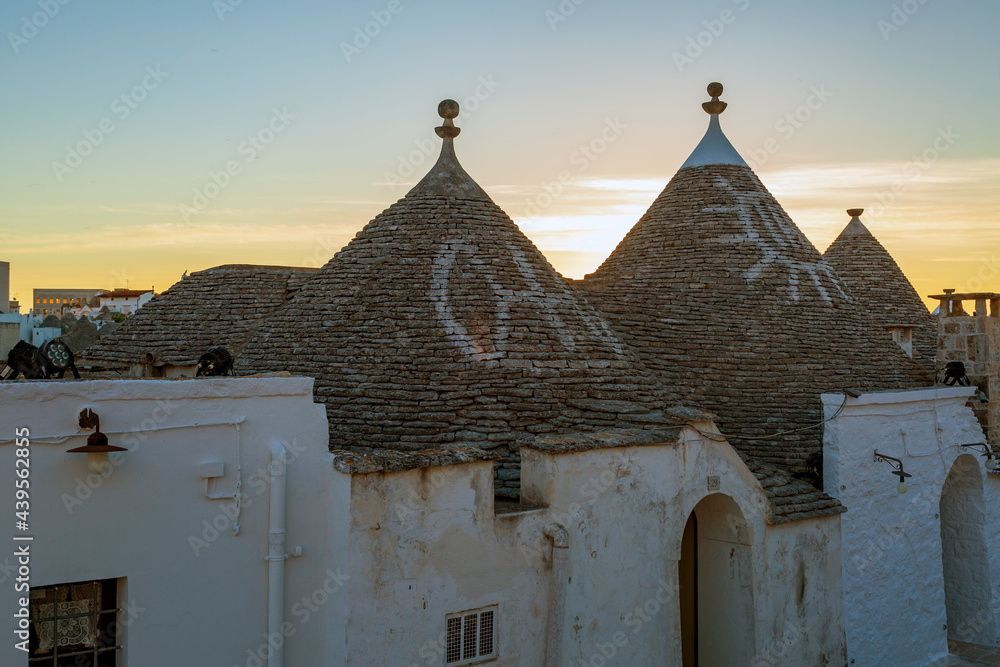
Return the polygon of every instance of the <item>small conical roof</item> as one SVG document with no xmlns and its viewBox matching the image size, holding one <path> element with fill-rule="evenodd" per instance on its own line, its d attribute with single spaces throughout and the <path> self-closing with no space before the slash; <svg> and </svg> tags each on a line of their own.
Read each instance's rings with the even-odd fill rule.
<svg viewBox="0 0 1000 667">
<path fill-rule="evenodd" d="M 847 285 L 861 310 L 876 316 L 887 323 L 912 324 L 921 324 L 930 313 L 915 289 L 890 254 L 860 220 L 863 209 L 848 209 L 851 220 L 834 242 L 825 250 L 824 257 Z"/>
<path fill-rule="evenodd" d="M 330 421 L 331 447 L 368 447 L 401 450 L 470 445 L 510 456 L 523 436 L 556 431 L 652 422 L 661 403 L 656 382 L 594 309 L 558 274 L 531 242 L 458 163 L 454 150 L 458 104 L 447 100 L 438 107 L 445 123 L 436 129 L 443 142 L 440 158 L 427 175 L 404 197 L 376 217 L 310 281 L 282 313 L 261 327 L 237 364 L 243 372 L 286 370 L 316 377 L 315 397 L 326 405 Z"/>
<path fill-rule="evenodd" d="M 774 438 L 756 439 L 784 430 L 815 426 L 821 421 L 820 393 L 848 388 L 887 389 L 927 384 L 927 378 L 893 342 L 863 319 L 839 277 L 746 164 L 729 154 L 730 145 L 719 126 L 721 84 L 709 87 L 713 100 L 703 105 L 711 116 L 709 133 L 646 212 L 597 271 L 584 279 L 589 298 L 646 362 L 683 401 L 690 401 L 719 415 L 722 430 L 741 453 L 801 471 L 807 456 L 821 447 L 822 427 Z"/>
<path fill-rule="evenodd" d="M 863 209 L 848 209 L 851 220 L 834 242 L 825 250 L 824 257 L 837 272 L 849 289 L 860 310 L 873 318 L 879 326 L 902 325 L 914 325 L 917 336 L 914 347 L 914 358 L 932 370 L 936 346 L 936 324 L 917 292 L 890 254 L 860 220 Z"/>
</svg>

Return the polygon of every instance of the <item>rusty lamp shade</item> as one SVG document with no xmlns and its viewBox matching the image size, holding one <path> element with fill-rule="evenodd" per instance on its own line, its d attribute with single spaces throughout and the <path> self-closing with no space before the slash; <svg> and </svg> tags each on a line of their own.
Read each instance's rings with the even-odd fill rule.
<svg viewBox="0 0 1000 667">
<path fill-rule="evenodd" d="M 109 443 L 108 437 L 100 431 L 100 424 L 99 417 L 92 409 L 86 409 L 80 413 L 79 422 L 81 428 L 94 428 L 95 432 L 88 437 L 87 445 L 69 449 L 66 453 L 107 454 L 108 452 L 123 451 L 127 451 L 127 449 L 122 447 L 111 445 Z"/>
<path fill-rule="evenodd" d="M 104 453 L 118 451 L 127 451 L 126 448 L 110 445 L 107 436 L 99 431 L 88 436 L 87 445 L 73 448 L 66 451 L 69 453 Z"/>
</svg>

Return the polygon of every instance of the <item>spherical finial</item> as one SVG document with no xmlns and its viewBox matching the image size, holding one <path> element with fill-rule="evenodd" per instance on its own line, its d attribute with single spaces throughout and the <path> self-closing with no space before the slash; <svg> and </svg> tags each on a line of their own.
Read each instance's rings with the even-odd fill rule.
<svg viewBox="0 0 1000 667">
<path fill-rule="evenodd" d="M 444 119 L 442 126 L 436 127 L 435 131 L 438 136 L 444 139 L 452 139 L 458 136 L 461 130 L 454 125 L 453 119 L 459 115 L 460 107 L 456 101 L 449 99 L 445 99 L 439 103 L 438 110 L 439 115 Z"/>
<path fill-rule="evenodd" d="M 853 208 L 846 210 L 847 214 L 853 218 L 858 217 L 863 214 L 864 210 L 863 208 Z"/>
<path fill-rule="evenodd" d="M 706 102 L 702 104 L 703 109 L 708 113 L 712 115 L 717 115 L 722 113 L 727 107 L 727 103 L 720 101 L 719 98 L 723 91 L 723 87 L 721 83 L 713 82 L 708 85 L 707 90 L 712 99 L 710 102 Z"/>
<path fill-rule="evenodd" d="M 439 103 L 438 110 L 439 116 L 445 119 L 454 119 L 459 115 L 460 109 L 459 103 L 451 99 L 445 99 Z"/>
</svg>

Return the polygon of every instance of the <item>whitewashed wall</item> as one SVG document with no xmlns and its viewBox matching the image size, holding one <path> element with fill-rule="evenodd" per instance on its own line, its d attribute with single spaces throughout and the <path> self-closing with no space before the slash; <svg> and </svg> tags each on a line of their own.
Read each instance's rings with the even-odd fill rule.
<svg viewBox="0 0 1000 667">
<path fill-rule="evenodd" d="M 613 448 L 555 455 L 522 448 L 522 501 L 546 508 L 513 515 L 494 516 L 490 463 L 353 476 L 351 550 L 351 616 L 348 626 L 349 664 L 394 665 L 441 665 L 441 642 L 446 613 L 499 604 L 498 665 L 543 665 L 548 634 L 559 629 L 560 665 L 680 665 L 680 625 L 677 594 L 677 568 L 684 525 L 696 504 L 710 494 L 707 477 L 719 476 L 720 492 L 734 499 L 748 522 L 741 527 L 751 544 L 750 592 L 755 611 L 749 614 L 751 665 L 844 665 L 844 633 L 840 606 L 839 517 L 766 526 L 764 491 L 728 444 L 704 441 L 688 430 L 685 444 Z M 553 626 L 546 621 L 556 582 L 552 543 L 542 532 L 554 522 L 564 525 L 568 533 L 568 562 L 564 589 L 565 611 Z"/>
<path fill-rule="evenodd" d="M 751 544 L 754 618 L 750 665 L 843 665 L 844 638 L 840 604 L 838 517 L 798 521 L 777 527 L 765 524 L 765 495 L 760 485 L 728 444 L 705 440 L 688 430 L 682 445 L 672 446 L 645 446 L 563 455 L 551 455 L 522 450 L 522 488 L 529 498 L 550 504 L 556 510 L 551 516 L 569 515 L 571 583 L 568 588 L 564 665 L 600 665 L 603 656 L 608 664 L 649 665 L 681 665 L 681 651 L 677 569 L 684 526 L 696 504 L 717 491 L 708 491 L 708 476 L 719 476 L 719 492 L 732 498 L 742 511 Z M 715 428 L 708 423 L 698 425 L 703 432 Z M 616 633 L 624 633 L 626 642 L 616 641 Z"/>
<path fill-rule="evenodd" d="M 759 573 L 755 580 L 756 622 L 758 641 L 753 667 L 779 667 L 805 665 L 840 667 L 846 663 L 845 621 L 843 613 L 841 579 L 841 516 L 798 521 L 765 528 L 763 546 L 754 553 L 760 565 Z"/>
<path fill-rule="evenodd" d="M 489 461 L 451 466 L 351 476 L 352 482 L 349 598 L 351 606 L 347 632 L 347 664 L 393 667 L 444 664 L 445 615 L 491 605 L 498 605 L 497 643 L 499 650 L 498 666 L 540 665 L 543 656 L 548 605 L 547 572 L 551 569 L 550 550 L 543 545 L 538 554 L 522 547 L 540 542 L 545 519 L 541 512 L 496 517 L 493 511 L 493 464 Z"/>
<path fill-rule="evenodd" d="M 0 386 L 0 441 L 0 467 L 13 470 L 13 427 L 28 426 L 32 433 L 33 586 L 103 578 L 125 578 L 125 599 L 137 612 L 126 630 L 127 664 L 148 667 L 176 664 L 259 667 L 266 663 L 268 445 L 278 439 L 289 446 L 287 525 L 288 547 L 302 546 L 303 556 L 286 561 L 284 664 L 441 665 L 446 614 L 498 604 L 498 665 L 541 665 L 555 630 L 561 665 L 680 665 L 677 565 L 685 522 L 699 501 L 717 492 L 731 498 L 746 521 L 735 528 L 734 546 L 749 544 L 749 646 L 752 665 L 841 665 L 844 661 L 844 630 L 840 606 L 839 517 L 766 526 L 764 491 L 728 444 L 704 440 L 688 428 L 680 444 L 616 448 L 556 454 L 523 449 L 523 498 L 546 508 L 496 516 L 490 462 L 396 472 L 350 475 L 333 470 L 324 410 L 312 402 L 312 380 L 297 378 L 222 378 L 218 379 L 11 383 Z M 129 448 L 107 477 L 90 477 L 85 456 L 64 451 L 84 443 L 89 431 L 78 431 L 77 416 L 84 407 L 94 408 L 112 442 Z M 233 536 L 224 501 L 205 498 L 200 464 L 222 460 L 227 471 L 212 493 L 232 493 L 236 461 L 235 421 L 240 421 L 244 500 L 240 536 Z M 565 580 L 556 579 L 552 543 L 543 532 L 557 522 L 569 532 Z M 0 645 L 0 664 L 24 664 L 9 642 Z M 563 591 L 564 614 L 548 622 L 553 593 Z M 14 613 L 9 579 L 0 596 L 0 614 Z M 708 491 L 708 477 L 718 477 L 719 491 Z M 45 436 L 80 433 L 61 443 Z"/>
<path fill-rule="evenodd" d="M 923 666 L 947 653 L 948 632 L 944 588 L 940 510 L 942 486 L 959 456 L 978 461 L 987 511 L 986 536 L 992 570 L 989 580 L 978 583 L 988 591 L 993 588 L 993 607 L 998 608 L 997 583 L 1000 578 L 1000 542 L 995 519 L 1000 478 L 983 473 L 981 459 L 958 445 L 984 441 L 983 432 L 966 402 L 975 388 L 938 388 L 922 390 L 870 394 L 846 399 L 842 394 L 823 395 L 825 417 L 832 417 L 843 403 L 842 413 L 826 425 L 824 436 L 824 471 L 826 492 L 840 499 L 849 508 L 842 521 L 844 603 L 849 657 L 857 667 Z M 874 450 L 903 460 L 905 470 L 913 475 L 904 494 L 897 493 L 898 478 L 892 475 L 889 463 L 873 461 Z M 983 619 L 983 632 L 995 627 L 993 618 Z"/>
<path fill-rule="evenodd" d="M 349 483 L 332 470 L 324 409 L 312 402 L 312 380 L 299 378 L 179 380 L 0 383 L 0 467 L 8 477 L 14 473 L 14 427 L 28 427 L 31 432 L 31 482 L 32 586 L 108 578 L 126 578 L 125 600 L 134 617 L 125 630 L 128 664 L 149 667 L 259 665 L 266 663 L 252 654 L 266 654 L 269 455 L 269 442 L 281 441 L 288 447 L 286 528 L 289 546 L 302 545 L 303 556 L 286 561 L 285 613 L 289 635 L 284 639 L 287 665 L 343 664 L 347 562 L 335 556 L 347 550 Z M 112 443 L 129 448 L 105 476 L 90 473 L 86 455 L 65 453 L 67 449 L 85 444 L 89 432 L 78 429 L 77 417 L 85 406 L 97 412 Z M 217 424 L 246 419 L 240 428 L 243 503 L 240 535 L 233 535 L 230 501 L 207 499 L 199 472 L 202 462 L 223 461 L 227 471 L 212 493 L 233 493 L 236 467 L 236 427 Z M 13 649 L 10 634 L 0 645 L 0 665 L 26 665 L 26 655 Z M 10 620 L 16 605 L 10 578 L 0 584 L 0 615 Z M 0 502 L 13 511 L 12 486 L 4 482 Z M 45 436 L 80 432 L 79 436 L 54 443 Z M 11 544 L 9 520 L 2 531 L 7 545 Z M 339 575 L 342 590 L 327 572 Z M 13 550 L 5 546 L 0 562 Z"/>
<path fill-rule="evenodd" d="M 984 496 L 986 512 L 985 529 L 990 569 L 990 585 L 993 615 L 997 630 L 997 634 L 1000 635 L 1000 520 L 998 516 L 1000 512 L 1000 475 L 994 474 L 986 474 L 984 481 Z M 996 645 L 1000 645 L 999 640 Z"/>
</svg>

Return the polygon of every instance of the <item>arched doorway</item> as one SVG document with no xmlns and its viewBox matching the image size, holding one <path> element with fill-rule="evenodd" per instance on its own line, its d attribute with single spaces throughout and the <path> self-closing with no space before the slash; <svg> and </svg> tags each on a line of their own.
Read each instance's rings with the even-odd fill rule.
<svg viewBox="0 0 1000 667">
<path fill-rule="evenodd" d="M 679 570 L 683 667 L 744 667 L 751 663 L 754 652 L 754 627 L 751 540 L 748 527 L 741 510 L 730 497 L 720 494 L 714 494 L 703 499 L 697 504 L 687 521 L 682 542 Z"/>
<path fill-rule="evenodd" d="M 945 596 L 949 640 L 992 646 L 996 646 L 997 628 L 991 602 L 988 553 L 985 536 L 986 512 L 983 491 L 983 478 L 978 461 L 974 455 L 966 454 L 956 459 L 944 483 L 940 503 L 940 515 Z"/>
</svg>

